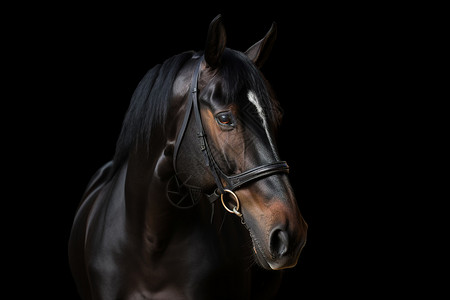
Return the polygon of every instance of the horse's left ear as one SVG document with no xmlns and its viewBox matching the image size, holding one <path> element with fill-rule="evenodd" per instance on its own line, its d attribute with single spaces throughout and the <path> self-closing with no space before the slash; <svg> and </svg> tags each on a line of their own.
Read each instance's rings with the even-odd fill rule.
<svg viewBox="0 0 450 300">
<path fill-rule="evenodd" d="M 273 22 L 271 27 L 263 39 L 262 39 L 249 48 L 245 53 L 254 63 L 258 68 L 261 68 L 267 59 L 270 53 L 276 39 L 277 31 L 277 26 L 275 22 Z"/>
<path fill-rule="evenodd" d="M 221 15 L 217 15 L 210 24 L 208 31 L 207 38 L 204 55 L 205 55 L 205 60 L 208 66 L 213 69 L 217 68 L 220 63 L 222 55 L 224 51 L 226 43 L 226 34 Z"/>
</svg>

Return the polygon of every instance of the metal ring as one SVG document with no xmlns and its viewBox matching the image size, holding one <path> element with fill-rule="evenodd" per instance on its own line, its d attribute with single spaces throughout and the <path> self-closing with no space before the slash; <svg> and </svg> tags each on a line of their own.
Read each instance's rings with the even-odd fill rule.
<svg viewBox="0 0 450 300">
<path fill-rule="evenodd" d="M 223 197 L 225 193 L 221 194 L 221 200 L 222 204 L 227 211 L 234 214 L 238 215 L 240 217 L 243 215 L 238 211 L 240 206 L 239 200 L 236 194 L 232 191 L 228 189 L 224 189 L 224 192 L 226 192 L 232 195 L 237 205 L 232 209 L 232 210 L 227 207 L 224 202 L 224 198 Z"/>
</svg>

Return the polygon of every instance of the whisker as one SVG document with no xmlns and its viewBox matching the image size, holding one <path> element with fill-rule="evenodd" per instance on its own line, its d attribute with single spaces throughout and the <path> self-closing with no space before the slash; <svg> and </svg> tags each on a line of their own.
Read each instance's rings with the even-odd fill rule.
<svg viewBox="0 0 450 300">
<path fill-rule="evenodd" d="M 244 267 L 247 272 L 251 270 L 253 266 L 257 264 L 256 259 L 253 253 L 253 250 L 254 246 L 251 238 L 249 239 L 244 241 L 241 245 L 242 248 L 244 248 L 243 253 L 249 253 L 244 255 L 243 256 L 243 260 L 247 265 L 247 267 Z"/>
</svg>

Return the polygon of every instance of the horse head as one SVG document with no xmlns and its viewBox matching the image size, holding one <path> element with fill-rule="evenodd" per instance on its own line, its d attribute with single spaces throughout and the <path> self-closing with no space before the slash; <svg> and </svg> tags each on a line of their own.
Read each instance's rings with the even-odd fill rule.
<svg viewBox="0 0 450 300">
<path fill-rule="evenodd" d="M 287 175 L 288 167 L 286 163 L 280 162 L 275 137 L 281 118 L 281 109 L 268 83 L 259 70 L 268 57 L 276 37 L 276 24 L 274 23 L 264 38 L 253 45 L 245 53 L 226 48 L 226 34 L 220 15 L 210 23 L 205 50 L 197 56 L 197 61 L 184 76 L 179 76 L 174 85 L 174 95 L 179 94 L 184 100 L 194 96 L 192 112 L 187 112 L 184 124 L 178 123 L 178 141 L 175 152 L 175 168 L 180 181 L 198 187 L 221 198 L 224 208 L 240 217 L 248 230 L 253 244 L 253 252 L 257 263 L 264 268 L 276 270 L 295 266 L 302 248 L 306 241 L 307 225 L 299 210 L 295 196 Z M 194 77 L 189 93 L 181 88 Z"/>
</svg>

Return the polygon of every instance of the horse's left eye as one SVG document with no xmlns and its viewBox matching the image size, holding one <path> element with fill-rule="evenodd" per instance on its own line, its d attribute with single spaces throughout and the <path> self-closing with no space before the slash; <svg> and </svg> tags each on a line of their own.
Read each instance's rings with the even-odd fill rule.
<svg viewBox="0 0 450 300">
<path fill-rule="evenodd" d="M 232 126 L 233 124 L 233 119 L 231 115 L 231 113 L 227 112 L 225 113 L 221 113 L 216 116 L 216 119 L 220 125 Z"/>
</svg>

